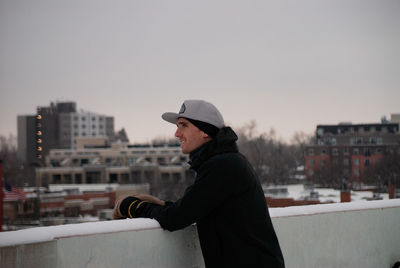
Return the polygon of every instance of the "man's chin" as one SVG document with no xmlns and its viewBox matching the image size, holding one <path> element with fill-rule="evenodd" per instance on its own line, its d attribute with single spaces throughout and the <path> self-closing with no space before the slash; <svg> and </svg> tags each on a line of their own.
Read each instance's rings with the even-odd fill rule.
<svg viewBox="0 0 400 268">
<path fill-rule="evenodd" d="M 190 152 L 189 153 L 187 148 L 184 148 L 186 147 L 182 144 L 180 145 L 181 149 L 181 152 L 184 154 L 189 154 Z"/>
</svg>

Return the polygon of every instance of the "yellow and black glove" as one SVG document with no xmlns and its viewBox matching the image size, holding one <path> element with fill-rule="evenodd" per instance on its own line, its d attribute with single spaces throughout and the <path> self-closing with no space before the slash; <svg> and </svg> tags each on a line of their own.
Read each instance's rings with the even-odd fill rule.
<svg viewBox="0 0 400 268">
<path fill-rule="evenodd" d="M 137 216 L 137 211 L 140 207 L 142 205 L 149 202 L 147 202 L 133 196 L 129 196 L 125 198 L 117 201 L 115 206 L 114 209 L 114 214 L 113 212 L 114 219 L 129 218 L 136 218 L 140 216 L 138 214 Z"/>
<path fill-rule="evenodd" d="M 114 206 L 113 217 L 115 219 L 135 218 L 142 217 L 149 217 L 149 214 L 154 206 L 165 206 L 167 202 L 161 200 L 156 197 L 146 194 L 135 194 L 130 196 L 124 197 L 116 201 Z"/>
</svg>

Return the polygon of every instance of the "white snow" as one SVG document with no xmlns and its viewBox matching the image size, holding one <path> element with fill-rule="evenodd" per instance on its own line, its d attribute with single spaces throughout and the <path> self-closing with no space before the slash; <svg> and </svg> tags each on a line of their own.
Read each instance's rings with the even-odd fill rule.
<svg viewBox="0 0 400 268">
<path fill-rule="evenodd" d="M 287 196 L 281 196 L 277 195 L 276 197 L 281 197 L 292 198 L 295 200 L 304 200 L 310 197 L 310 190 L 304 188 L 303 184 L 293 184 L 295 185 L 290 185 L 278 186 L 287 189 Z M 326 203 L 330 202 L 339 203 L 340 201 L 340 190 L 336 190 L 331 188 L 314 188 L 314 192 L 318 192 L 318 200 L 322 203 Z M 372 199 L 374 194 L 373 191 L 351 191 L 351 198 L 352 202 L 355 201 L 360 201 L 370 199 Z M 382 199 L 388 199 L 388 195 L 389 194 L 385 193 L 380 194 Z M 268 188 L 277 188 L 277 186 L 273 187 L 265 187 Z"/>
<path fill-rule="evenodd" d="M 321 204 L 316 205 L 296 206 L 280 208 L 270 208 L 269 210 L 271 217 L 285 217 L 292 216 L 311 215 L 325 213 L 334 212 L 357 211 L 363 210 L 385 208 L 396 207 L 400 207 L 400 199 L 391 199 L 387 200 L 367 201 L 362 201 L 343 203 Z"/>
<path fill-rule="evenodd" d="M 54 240 L 58 238 L 65 237 L 103 233 L 108 233 L 126 231 L 149 229 L 159 228 L 160 226 L 157 220 L 140 218 L 142 219 L 131 219 L 107 221 L 93 222 L 74 224 L 60 225 L 56 226 L 40 227 L 33 228 L 15 231 L 5 232 L 0 233 L 0 247 L 10 246 L 14 245 L 34 243 L 45 242 Z"/>
</svg>

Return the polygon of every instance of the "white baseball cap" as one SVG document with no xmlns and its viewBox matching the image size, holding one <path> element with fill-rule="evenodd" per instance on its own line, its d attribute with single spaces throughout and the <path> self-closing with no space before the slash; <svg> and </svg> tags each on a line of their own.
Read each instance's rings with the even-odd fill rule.
<svg viewBox="0 0 400 268">
<path fill-rule="evenodd" d="M 221 114 L 216 107 L 212 104 L 203 100 L 185 100 L 180 109 L 179 113 L 167 112 L 162 114 L 162 118 L 166 121 L 175 124 L 180 117 L 197 120 L 203 122 L 208 123 L 218 128 L 224 127 L 224 120 Z"/>
</svg>

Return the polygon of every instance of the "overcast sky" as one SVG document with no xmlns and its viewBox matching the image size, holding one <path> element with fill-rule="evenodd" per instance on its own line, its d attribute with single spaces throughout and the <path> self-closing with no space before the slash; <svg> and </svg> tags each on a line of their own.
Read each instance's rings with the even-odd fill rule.
<svg viewBox="0 0 400 268">
<path fill-rule="evenodd" d="M 175 129 L 173 125 L 162 121 L 161 114 L 167 111 L 177 112 L 185 99 L 205 99 L 215 104 L 220 110 L 229 126 L 240 127 L 252 120 L 256 121 L 258 132 L 268 132 L 272 127 L 284 140 L 289 140 L 295 132 L 313 133 L 317 124 L 336 124 L 343 121 L 358 123 L 374 123 L 380 121 L 381 116 L 400 112 L 400 0 L 322 0 L 264 1 L 203 0 L 199 1 L 71 0 L 0 0 L 0 135 L 16 134 L 16 115 L 34 114 L 37 106 L 48 106 L 51 101 L 76 101 L 78 108 L 115 117 L 115 129 L 125 128 L 132 143 L 149 141 L 156 137 L 171 137 Z"/>
</svg>

